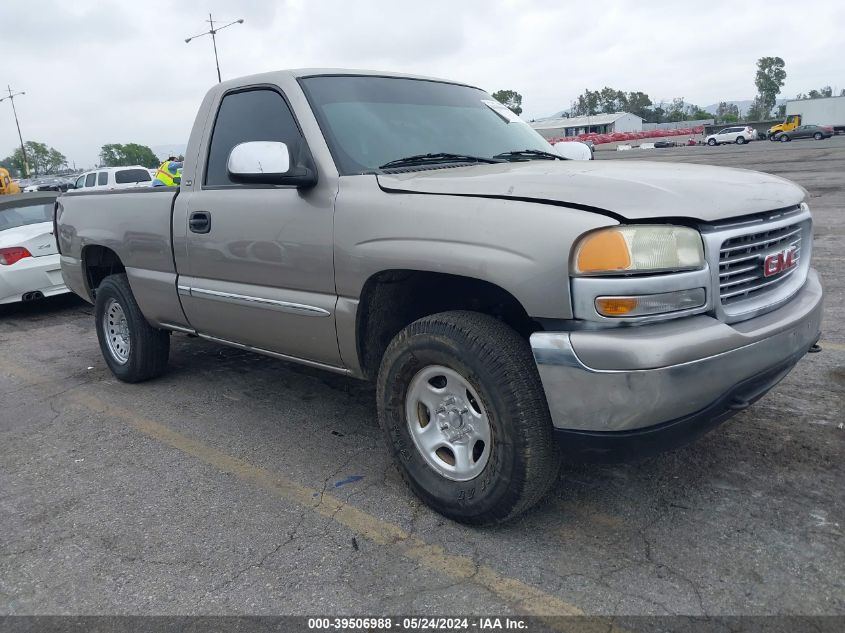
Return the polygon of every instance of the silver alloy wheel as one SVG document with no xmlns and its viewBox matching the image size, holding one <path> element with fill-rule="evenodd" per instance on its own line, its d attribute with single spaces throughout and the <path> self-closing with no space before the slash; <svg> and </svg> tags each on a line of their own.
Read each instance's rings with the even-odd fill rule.
<svg viewBox="0 0 845 633">
<path fill-rule="evenodd" d="M 114 360 L 121 364 L 127 364 L 131 349 L 131 345 L 128 320 L 122 307 L 116 299 L 109 298 L 103 314 L 102 325 L 108 348 Z"/>
<path fill-rule="evenodd" d="M 493 448 L 491 427 L 478 395 L 466 379 L 457 372 L 444 366 L 432 365 L 420 370 L 411 380 L 406 394 L 405 407 L 407 424 L 417 450 L 431 467 L 445 478 L 455 481 L 468 481 L 478 476 L 483 470 L 488 461 Z"/>
</svg>

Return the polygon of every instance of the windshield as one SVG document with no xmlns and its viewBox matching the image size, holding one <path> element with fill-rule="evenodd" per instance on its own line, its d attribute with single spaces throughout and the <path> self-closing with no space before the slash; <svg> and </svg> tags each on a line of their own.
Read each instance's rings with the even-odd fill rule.
<svg viewBox="0 0 845 633">
<path fill-rule="evenodd" d="M 528 149 L 554 153 L 554 149 L 527 124 L 479 89 L 434 81 L 366 76 L 320 76 L 302 79 L 301 83 L 315 113 L 341 175 L 376 173 L 381 165 L 411 156 L 444 153 L 490 158 L 506 152 Z"/>
<path fill-rule="evenodd" d="M 54 205 L 51 201 L 50 203 L 24 206 L 0 208 L 0 231 L 26 225 L 47 222 L 52 222 Z"/>
</svg>

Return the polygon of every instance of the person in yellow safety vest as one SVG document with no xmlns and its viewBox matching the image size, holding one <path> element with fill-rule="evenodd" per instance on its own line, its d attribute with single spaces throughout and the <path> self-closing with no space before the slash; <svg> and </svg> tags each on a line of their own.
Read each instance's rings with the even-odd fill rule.
<svg viewBox="0 0 845 633">
<path fill-rule="evenodd" d="M 182 161 L 177 161 L 175 157 L 171 156 L 159 166 L 153 179 L 152 186 L 162 186 L 175 187 L 180 185 L 183 165 Z"/>
</svg>

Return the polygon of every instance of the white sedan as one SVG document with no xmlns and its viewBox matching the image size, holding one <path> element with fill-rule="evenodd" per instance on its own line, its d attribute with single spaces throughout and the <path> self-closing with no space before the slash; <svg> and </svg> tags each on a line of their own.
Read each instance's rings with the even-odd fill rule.
<svg viewBox="0 0 845 633">
<path fill-rule="evenodd" d="M 53 209 L 57 195 L 55 192 L 0 196 L 0 305 L 46 297 L 68 292 L 61 274 L 60 261 L 53 229 Z"/>
</svg>

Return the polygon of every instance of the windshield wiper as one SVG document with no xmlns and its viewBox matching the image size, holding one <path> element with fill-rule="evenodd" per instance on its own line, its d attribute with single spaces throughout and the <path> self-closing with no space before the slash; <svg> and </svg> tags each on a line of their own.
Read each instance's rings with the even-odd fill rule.
<svg viewBox="0 0 845 633">
<path fill-rule="evenodd" d="M 502 159 L 481 157 L 468 155 L 441 152 L 439 153 L 419 154 L 393 160 L 379 166 L 379 169 L 385 169 L 417 165 L 430 164 L 459 162 L 480 163 L 499 163 L 504 162 Z"/>
<path fill-rule="evenodd" d="M 504 159 L 511 158 L 530 160 L 535 158 L 545 160 L 567 160 L 565 157 L 552 153 L 541 150 L 531 149 L 526 149 L 522 150 L 513 150 L 495 155 L 494 158 Z"/>
</svg>

